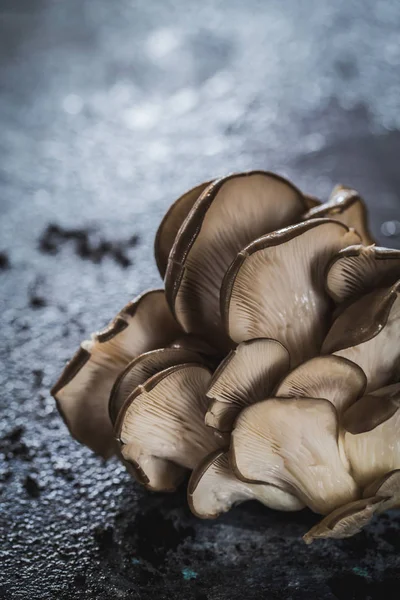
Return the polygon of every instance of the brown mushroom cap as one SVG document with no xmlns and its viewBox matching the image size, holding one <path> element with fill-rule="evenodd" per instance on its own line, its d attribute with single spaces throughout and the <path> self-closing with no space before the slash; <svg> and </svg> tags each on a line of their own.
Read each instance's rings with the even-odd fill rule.
<svg viewBox="0 0 400 600">
<path fill-rule="evenodd" d="M 305 203 L 304 198 L 300 191 L 287 181 L 280 177 L 271 173 L 254 171 L 249 173 L 235 174 L 216 181 L 207 188 L 193 207 L 181 228 L 170 253 L 165 283 L 168 301 L 178 321 L 186 332 L 200 335 L 213 345 L 225 349 L 231 347 L 222 328 L 220 317 L 219 296 L 221 284 L 226 271 L 239 250 L 251 241 L 259 236 L 296 221 L 304 211 Z"/>
<path fill-rule="evenodd" d="M 288 351 L 278 341 L 262 338 L 243 342 L 234 350 L 225 359 L 214 374 L 206 396 L 212 400 L 206 414 L 205 421 L 207 425 L 215 428 L 220 431 L 231 431 L 236 417 L 243 408 L 258 401 L 269 397 L 277 383 L 290 368 L 290 359 Z"/>
<path fill-rule="evenodd" d="M 211 378 L 211 372 L 203 365 L 194 363 L 173 366 L 151 377 L 144 385 L 140 385 L 127 399 L 119 413 L 115 427 L 116 435 L 121 443 L 121 451 L 125 460 L 132 463 L 140 474 L 141 480 L 150 489 L 160 491 L 168 491 L 176 487 L 186 469 L 193 469 L 204 457 L 220 446 L 221 442 L 204 423 L 207 401 L 205 394 Z M 175 467 L 171 471 L 171 463 Z"/>
<path fill-rule="evenodd" d="M 354 434 L 346 431 L 344 438 L 344 450 L 350 462 L 353 476 L 362 487 L 366 487 L 379 478 L 390 472 L 400 468 L 400 383 L 369 394 L 362 398 L 345 413 L 344 425 Z"/>
<path fill-rule="evenodd" d="M 346 469 L 341 459 L 337 443 L 338 437 L 338 428 L 336 410 L 330 402 L 322 399 L 278 399 L 274 398 L 253 405 L 247 408 L 239 415 L 232 434 L 231 451 L 232 465 L 238 477 L 248 481 L 270 483 L 291 491 L 307 504 L 315 512 L 326 514 L 341 505 L 357 498 L 358 494 L 357 485 Z"/>
<path fill-rule="evenodd" d="M 162 278 L 164 279 L 167 267 L 169 255 L 179 230 L 192 208 L 196 201 L 212 181 L 208 181 L 200 184 L 189 190 L 179 198 L 172 204 L 162 220 L 156 234 L 154 248 L 155 257 L 158 269 Z"/>
<path fill-rule="evenodd" d="M 345 359 L 335 356 L 318 356 L 300 365 L 286 376 L 275 391 L 275 397 L 299 398 L 303 397 L 314 398 L 322 398 L 330 401 L 336 409 L 339 415 L 356 401 L 364 393 L 367 383 L 366 376 L 359 366 Z"/>
<path fill-rule="evenodd" d="M 327 203 L 312 208 L 303 216 L 304 220 L 316 218 L 332 218 L 345 224 L 346 226 L 354 228 L 360 236 L 363 244 L 369 245 L 375 243 L 368 227 L 368 216 L 366 207 L 363 200 L 355 190 L 338 184 L 333 190 Z"/>
<path fill-rule="evenodd" d="M 400 346 L 398 342 L 400 334 L 400 280 L 390 288 L 378 289 L 355 301 L 341 312 L 334 322 L 324 341 L 322 348 L 322 354 L 334 354 L 353 361 L 361 367 L 367 376 L 367 392 L 384 386 L 394 380 L 399 371 L 400 361 Z"/>
<path fill-rule="evenodd" d="M 383 502 L 382 498 L 376 497 L 370 497 L 349 503 L 336 509 L 305 534 L 303 538 L 307 544 L 311 544 L 315 539 L 322 538 L 345 538 L 350 537 L 358 533 L 369 523 L 373 516 L 379 509 Z"/>
<path fill-rule="evenodd" d="M 109 415 L 112 423 L 115 423 L 118 413 L 128 396 L 134 391 L 136 387 L 144 383 L 155 374 L 172 366 L 189 362 L 200 362 L 201 360 L 199 356 L 193 352 L 183 349 L 170 347 L 155 350 L 142 354 L 129 363 L 125 369 L 120 373 L 113 386 L 109 400 Z"/>
<path fill-rule="evenodd" d="M 383 503 L 380 507 L 379 512 L 400 507 L 400 470 L 398 469 L 386 474 L 382 477 L 374 482 L 364 490 L 364 497 L 375 496 L 375 495 L 383 499 Z"/>
<path fill-rule="evenodd" d="M 163 290 L 153 290 L 142 295 L 127 305 L 103 331 L 93 335 L 91 340 L 84 341 L 79 350 L 67 365 L 51 392 L 57 401 L 57 405 L 73 437 L 104 457 L 110 456 L 115 450 L 112 428 L 108 413 L 108 399 L 115 379 L 133 357 L 146 351 L 168 344 L 179 335 L 180 329 L 169 310 Z"/>
<path fill-rule="evenodd" d="M 361 398 L 344 413 L 342 424 L 345 429 L 354 435 L 370 431 L 393 416 L 400 407 L 400 383 L 385 386 L 385 387 L 370 393 Z"/>
<path fill-rule="evenodd" d="M 309 195 L 310 194 L 304 194 L 305 202 L 308 209 L 311 209 L 321 205 L 321 202 L 317 197 Z"/>
<path fill-rule="evenodd" d="M 221 292 L 221 311 L 226 329 L 234 342 L 240 342 L 253 338 L 266 337 L 278 340 L 288 349 L 293 367 L 318 354 L 328 327 L 331 301 L 324 289 L 324 275 L 327 263 L 338 250 L 360 239 L 358 235 L 339 222 L 325 219 L 315 219 L 274 232 L 255 241 L 240 252 L 226 274 Z"/>
<path fill-rule="evenodd" d="M 400 277 L 400 250 L 371 246 L 353 245 L 340 251 L 332 260 L 328 267 L 326 280 L 327 290 L 335 302 L 340 303 L 367 293 L 379 287 L 387 287 L 393 285 Z"/>
<path fill-rule="evenodd" d="M 250 500 L 258 500 L 270 508 L 285 511 L 295 511 L 304 508 L 304 504 L 296 497 L 272 485 L 252 484 L 237 479 L 229 465 L 228 453 L 220 449 L 205 458 L 194 470 L 189 481 L 187 497 L 191 512 L 201 518 L 215 518 L 237 504 Z"/>
</svg>

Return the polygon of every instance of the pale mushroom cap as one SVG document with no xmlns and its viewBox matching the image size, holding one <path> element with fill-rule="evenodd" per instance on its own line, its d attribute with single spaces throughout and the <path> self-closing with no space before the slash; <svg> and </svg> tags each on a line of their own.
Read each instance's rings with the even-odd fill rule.
<svg viewBox="0 0 400 600">
<path fill-rule="evenodd" d="M 363 244 L 373 244 L 374 240 L 369 230 L 367 210 L 363 200 L 355 190 L 338 184 L 333 190 L 331 194 L 328 202 L 310 209 L 304 216 L 305 220 L 316 218 L 331 218 L 343 223 L 347 226 L 355 229 L 360 236 Z"/>
<path fill-rule="evenodd" d="M 364 497 L 375 495 L 383 499 L 383 503 L 380 507 L 379 512 L 400 507 L 400 470 L 394 470 L 374 482 L 364 490 Z"/>
<path fill-rule="evenodd" d="M 243 342 L 234 350 L 228 356 L 221 364 L 212 379 L 207 395 L 212 401 L 206 414 L 206 424 L 221 431 L 231 431 L 235 418 L 244 407 L 270 396 L 277 383 L 290 368 L 290 359 L 288 351 L 278 341 L 263 338 Z"/>
<path fill-rule="evenodd" d="M 382 504 L 382 498 L 376 497 L 372 497 L 355 501 L 340 507 L 336 509 L 305 534 L 303 538 L 308 545 L 318 538 L 333 538 L 337 539 L 350 537 L 358 533 L 369 523 L 373 516 L 379 509 Z"/>
<path fill-rule="evenodd" d="M 339 303 L 350 299 L 354 299 L 379 287 L 387 287 L 393 285 L 400 277 L 400 250 L 390 249 L 373 246 L 354 245 L 340 251 L 332 260 L 328 267 L 326 280 L 327 290 L 335 302 Z"/>
<path fill-rule="evenodd" d="M 303 397 L 314 398 L 322 398 L 330 401 L 336 409 L 339 415 L 350 406 L 362 395 L 366 388 L 367 382 L 365 374 L 359 366 L 345 359 L 335 356 L 318 356 L 300 365 L 286 376 L 275 391 L 275 397 L 282 397 L 299 398 Z"/>
<path fill-rule="evenodd" d="M 161 467 L 156 472 L 153 468 L 153 458 L 173 463 L 185 469 L 192 469 L 208 454 L 220 446 L 221 442 L 203 422 L 208 402 L 205 395 L 212 373 L 202 364 L 184 364 L 168 368 L 149 379 L 143 386 L 139 386 L 128 398 L 119 413 L 115 429 L 122 446 L 121 450 L 124 458 L 138 466 L 148 479 L 148 487 L 155 490 L 163 490 L 162 481 L 165 477 L 160 475 Z"/>
<path fill-rule="evenodd" d="M 394 380 L 399 373 L 400 357 L 400 299 L 399 295 L 400 281 L 390 288 L 375 290 L 352 303 L 337 317 L 324 341 L 322 348 L 322 354 L 334 354 L 353 361 L 361 367 L 367 376 L 367 392 L 384 386 Z"/>
<path fill-rule="evenodd" d="M 350 462 L 353 476 L 360 486 L 365 487 L 386 474 L 400 468 L 400 411 L 398 407 L 392 416 L 388 412 L 386 420 L 382 420 L 379 404 L 384 399 L 379 396 L 375 396 L 378 411 L 381 417 L 380 424 L 362 433 L 354 434 L 347 431 L 344 436 L 344 450 Z M 397 388 L 397 402 L 399 401 L 400 391 L 400 386 Z M 375 415 L 370 415 L 370 420 L 374 419 Z M 356 408 L 356 403 L 350 410 Z M 370 393 L 369 398 L 373 398 Z"/>
<path fill-rule="evenodd" d="M 291 184 L 279 176 L 264 172 L 252 172 L 232 175 L 214 182 L 205 191 L 195 204 L 180 230 L 170 254 L 166 278 L 166 293 L 173 312 L 185 331 L 201 335 L 214 345 L 218 345 L 222 348 L 229 348 L 229 342 L 225 337 L 220 318 L 219 296 L 221 284 L 226 271 L 240 249 L 259 236 L 297 221 L 304 210 L 305 203 L 303 195 Z"/>
<path fill-rule="evenodd" d="M 324 289 L 324 273 L 329 260 L 339 249 L 359 240 L 358 235 L 342 224 L 332 220 L 316 219 L 286 228 L 260 238 L 242 250 L 226 274 L 221 292 L 221 310 L 226 328 L 231 338 L 237 343 L 253 338 L 266 337 L 278 340 L 288 349 L 293 367 L 318 354 L 329 325 L 331 301 Z"/>
<path fill-rule="evenodd" d="M 336 411 L 330 402 L 322 399 L 270 399 L 253 405 L 247 408 L 239 415 L 232 434 L 231 449 L 232 464 L 237 475 L 245 480 L 269 483 L 292 490 L 315 512 L 326 514 L 341 505 L 357 498 L 359 493 L 357 485 L 346 469 L 341 460 L 337 443 L 338 431 Z"/>
<path fill-rule="evenodd" d="M 52 391 L 60 411 L 73 437 L 104 457 L 110 456 L 115 450 L 112 427 L 108 413 L 108 402 L 111 390 L 116 378 L 130 360 L 139 354 L 170 343 L 179 335 L 180 329 L 169 310 L 163 290 L 153 290 L 142 295 L 127 305 L 103 331 L 93 335 L 92 339 L 82 343 L 81 348 L 67 365 Z"/>
<path fill-rule="evenodd" d="M 210 181 L 200 184 L 189 190 L 185 193 L 172 204 L 161 222 L 156 234 L 154 248 L 155 257 L 158 269 L 162 278 L 164 279 L 168 263 L 168 258 L 178 232 L 193 206 L 197 200 L 204 191 L 213 181 Z"/>
<path fill-rule="evenodd" d="M 184 349 L 170 347 L 159 349 L 142 354 L 129 363 L 125 369 L 119 375 L 114 384 L 110 395 L 109 404 L 109 415 L 113 424 L 116 419 L 119 411 L 128 397 L 135 389 L 138 386 L 145 383 L 148 379 L 157 373 L 172 366 L 189 362 L 201 362 L 200 356 L 195 353 Z"/>
<path fill-rule="evenodd" d="M 222 450 L 218 450 L 205 458 L 192 473 L 188 487 L 188 502 L 193 513 L 200 518 L 215 518 L 237 504 L 250 500 L 257 500 L 271 508 L 284 511 L 295 511 L 304 508 L 304 504 L 294 496 L 272 485 L 253 484 L 241 481 L 234 474 L 229 464 L 228 454 Z"/>
</svg>

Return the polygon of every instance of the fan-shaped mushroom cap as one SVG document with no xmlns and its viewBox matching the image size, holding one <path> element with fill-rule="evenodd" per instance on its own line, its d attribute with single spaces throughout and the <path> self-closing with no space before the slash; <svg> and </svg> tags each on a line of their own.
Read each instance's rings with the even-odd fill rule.
<svg viewBox="0 0 400 600">
<path fill-rule="evenodd" d="M 104 457 L 110 456 L 115 450 L 112 427 L 108 413 L 108 401 L 112 386 L 117 376 L 130 360 L 143 352 L 168 344 L 179 335 L 180 329 L 169 310 L 163 290 L 153 290 L 140 296 L 126 306 L 104 330 L 92 336 L 91 340 L 84 341 L 76 354 L 67 365 L 51 392 L 55 398 L 59 409 L 73 437 Z"/>
<path fill-rule="evenodd" d="M 172 204 L 162 220 L 157 232 L 155 240 L 154 249 L 155 257 L 158 269 L 162 278 L 164 279 L 168 262 L 168 258 L 178 232 L 182 224 L 188 215 L 196 201 L 212 181 L 199 184 L 185 193 Z"/>
<path fill-rule="evenodd" d="M 328 202 L 310 209 L 304 216 L 304 220 L 315 218 L 332 218 L 345 224 L 346 226 L 354 228 L 360 236 L 363 244 L 373 244 L 374 241 L 368 227 L 368 217 L 366 208 L 363 200 L 355 190 L 341 185 L 336 185 L 332 192 Z"/>
<path fill-rule="evenodd" d="M 303 399 L 270 399 L 253 405 L 247 408 L 239 415 L 232 434 L 231 451 L 232 465 L 238 477 L 248 481 L 269 483 L 290 490 L 316 512 L 327 514 L 335 508 L 358 497 L 358 487 L 342 463 L 337 445 L 338 429 L 336 410 L 329 401 L 321 399 Z"/>
<path fill-rule="evenodd" d="M 379 287 L 387 287 L 393 285 L 400 277 L 400 250 L 391 249 L 372 246 L 353 245 L 340 251 L 332 260 L 328 268 L 326 282 L 328 292 L 335 302 L 340 303 L 367 293 Z"/>
<path fill-rule="evenodd" d="M 354 404 L 344 415 L 344 425 L 347 430 L 344 437 L 344 448 L 351 465 L 354 478 L 363 487 L 367 486 L 377 479 L 389 472 L 400 468 L 400 382 L 368 394 Z"/>
<path fill-rule="evenodd" d="M 365 390 L 367 382 L 365 374 L 359 366 L 345 359 L 335 356 L 318 356 L 300 365 L 288 374 L 279 385 L 275 392 L 275 397 L 298 398 L 304 397 L 313 398 L 322 398 L 330 401 L 336 409 L 339 415 L 350 406 L 362 395 Z"/>
<path fill-rule="evenodd" d="M 121 443 L 121 451 L 124 459 L 132 463 L 140 473 L 142 481 L 152 490 L 164 491 L 174 489 L 181 478 L 186 469 L 192 469 L 207 455 L 222 444 L 210 429 L 205 426 L 204 420 L 207 404 L 205 393 L 211 378 L 211 372 L 202 364 L 184 364 L 171 367 L 150 378 L 145 384 L 140 386 L 128 397 L 119 413 L 115 428 L 116 434 Z"/>
<path fill-rule="evenodd" d="M 329 325 L 328 321 L 331 301 L 324 289 L 324 275 L 327 263 L 338 250 L 360 239 L 358 235 L 339 222 L 325 219 L 315 219 L 286 228 L 258 239 L 241 251 L 226 274 L 221 292 L 221 311 L 226 329 L 233 340 L 238 343 L 253 338 L 266 337 L 278 340 L 288 349 L 293 367 L 318 353 Z"/>
<path fill-rule="evenodd" d="M 231 431 L 235 418 L 244 407 L 270 396 L 277 383 L 290 368 L 290 359 L 288 351 L 278 341 L 262 338 L 243 342 L 234 350 L 225 359 L 214 374 L 206 396 L 212 400 L 206 414 L 205 421 L 207 425 L 215 428 L 220 431 Z"/>
<path fill-rule="evenodd" d="M 378 289 L 355 301 L 341 312 L 334 322 L 323 344 L 322 349 L 323 354 L 334 354 L 353 361 L 361 367 L 367 376 L 367 391 L 380 388 L 394 380 L 399 372 L 400 362 L 400 346 L 399 342 L 400 332 L 400 280 L 390 288 Z"/>
<path fill-rule="evenodd" d="M 382 498 L 375 497 L 358 500 L 340 507 L 335 510 L 327 516 L 303 536 L 304 541 L 308 544 L 319 538 L 345 538 L 350 537 L 360 532 L 364 526 L 368 524 L 383 502 Z"/>
<path fill-rule="evenodd" d="M 376 496 L 383 499 L 383 503 L 380 507 L 379 512 L 400 507 L 400 471 L 398 469 L 386 474 L 381 478 L 374 482 L 364 490 L 364 497 Z"/>
<path fill-rule="evenodd" d="M 201 361 L 200 357 L 195 353 L 183 349 L 170 347 L 159 349 L 142 354 L 129 363 L 116 380 L 111 391 L 109 402 L 109 413 L 112 423 L 114 423 L 120 410 L 128 396 L 134 391 L 136 387 L 144 383 L 155 374 L 172 366 L 184 363 Z"/>
<path fill-rule="evenodd" d="M 181 228 L 170 253 L 166 278 L 166 292 L 169 303 L 178 321 L 186 332 L 195 333 L 205 338 L 214 346 L 225 349 L 230 347 L 222 327 L 220 317 L 219 296 L 221 284 L 226 271 L 240 249 L 259 236 L 296 221 L 304 211 L 305 203 L 304 198 L 300 191 L 287 181 L 280 177 L 271 173 L 255 172 L 235 174 L 216 181 L 207 188 L 193 207 Z"/>
<path fill-rule="evenodd" d="M 192 513 L 201 518 L 215 518 L 227 511 L 233 506 L 249 500 L 257 500 L 271 508 L 284 511 L 295 511 L 304 508 L 304 504 L 296 497 L 272 485 L 253 484 L 237 479 L 230 467 L 227 453 L 222 450 L 218 450 L 208 456 L 196 467 L 191 476 L 188 487 L 188 500 Z"/>
</svg>

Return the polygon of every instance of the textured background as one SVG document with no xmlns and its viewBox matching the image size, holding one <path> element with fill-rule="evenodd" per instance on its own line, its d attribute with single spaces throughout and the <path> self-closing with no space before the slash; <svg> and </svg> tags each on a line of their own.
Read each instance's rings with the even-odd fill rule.
<svg viewBox="0 0 400 600">
<path fill-rule="evenodd" d="M 400 3 L 371 1 L 259 1 L 119 0 L 0 0 L 0 392 L 1 396 L 0 455 L 1 496 L 0 597 L 9 600 L 182 598 L 186 600 L 293 599 L 321 598 L 346 600 L 398 598 L 400 557 L 400 515 L 386 515 L 360 535 L 347 541 L 321 542 L 307 548 L 299 538 L 316 519 L 310 512 L 287 516 L 251 504 L 239 508 L 215 522 L 200 522 L 189 514 L 182 494 L 153 496 L 134 484 L 116 461 L 105 464 L 70 439 L 47 391 L 82 338 L 106 323 L 129 299 L 144 289 L 160 284 L 151 253 L 154 234 L 159 218 L 173 199 L 193 184 L 233 170 L 264 168 L 288 175 L 307 192 L 326 197 L 335 181 L 358 187 L 369 205 L 373 231 L 382 243 L 400 248 L 400 43 Z"/>
</svg>

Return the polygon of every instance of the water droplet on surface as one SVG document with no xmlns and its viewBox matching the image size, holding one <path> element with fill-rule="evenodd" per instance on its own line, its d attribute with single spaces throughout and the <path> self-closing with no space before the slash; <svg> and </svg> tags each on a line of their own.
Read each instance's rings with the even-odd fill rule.
<svg viewBox="0 0 400 600">
<path fill-rule="evenodd" d="M 155 125 L 159 119 L 160 115 L 160 107 L 154 104 L 148 103 L 127 110 L 124 114 L 124 120 L 129 129 L 140 129 L 142 130 L 149 129 Z"/>
<path fill-rule="evenodd" d="M 83 101 L 81 97 L 75 94 L 69 94 L 63 99 L 62 106 L 66 113 L 72 115 L 76 115 L 80 113 L 83 107 Z"/>
<path fill-rule="evenodd" d="M 384 222 L 381 226 L 381 231 L 384 236 L 388 237 L 392 237 L 400 235 L 400 222 L 396 220 L 391 220 L 393 221 L 388 221 Z"/>
<path fill-rule="evenodd" d="M 148 38 L 145 45 L 148 56 L 152 59 L 156 61 L 169 54 L 179 46 L 180 44 L 179 34 L 172 29 L 166 28 L 158 29 L 152 32 Z"/>
</svg>

